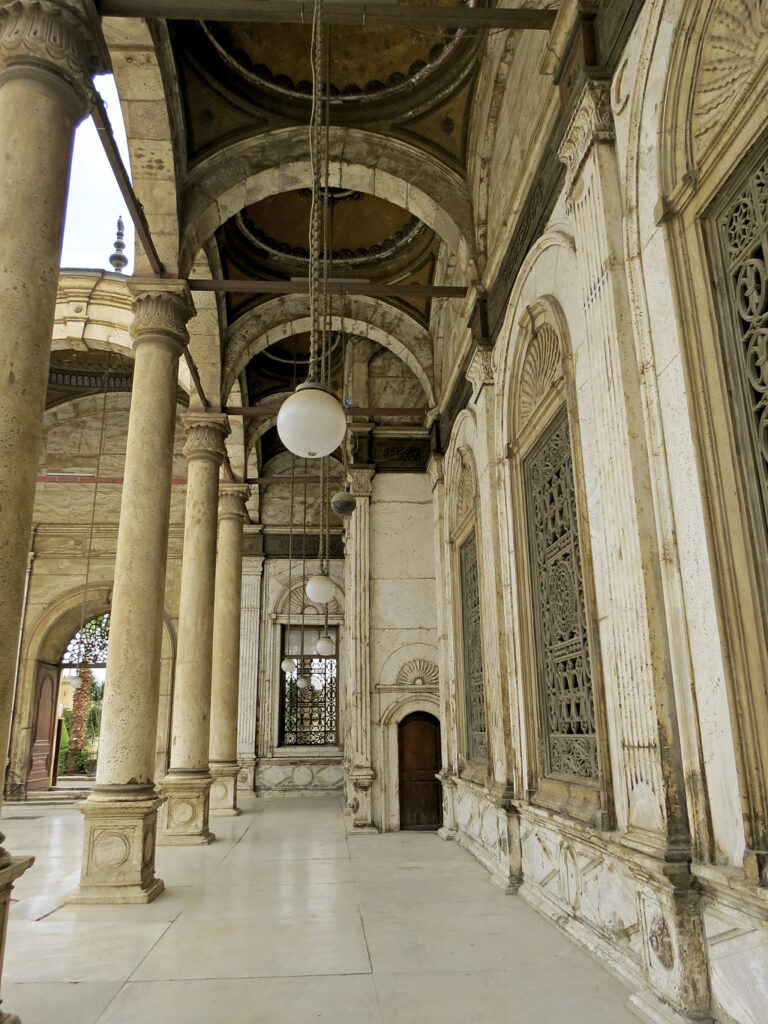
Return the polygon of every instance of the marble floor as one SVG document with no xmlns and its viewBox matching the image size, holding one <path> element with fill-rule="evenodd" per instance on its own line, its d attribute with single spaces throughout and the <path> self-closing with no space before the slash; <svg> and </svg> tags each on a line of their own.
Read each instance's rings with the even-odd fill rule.
<svg viewBox="0 0 768 1024">
<path fill-rule="evenodd" d="M 0 823 L 13 854 L 32 853 L 38 860 L 15 888 L 5 961 L 3 1010 L 21 1015 L 23 1024 L 299 1024 L 324 1020 L 338 1024 L 585 1024 L 629 1024 L 637 1020 L 625 1007 L 627 989 L 522 901 L 491 886 L 485 871 L 468 853 L 428 832 L 346 837 L 338 798 L 330 796 L 258 800 L 246 795 L 242 816 L 212 822 L 219 839 L 208 848 L 159 848 L 157 862 L 167 890 L 150 906 L 115 907 L 67 906 L 64 898 L 77 884 L 82 830 L 81 817 L 75 809 L 6 805 Z"/>
</svg>

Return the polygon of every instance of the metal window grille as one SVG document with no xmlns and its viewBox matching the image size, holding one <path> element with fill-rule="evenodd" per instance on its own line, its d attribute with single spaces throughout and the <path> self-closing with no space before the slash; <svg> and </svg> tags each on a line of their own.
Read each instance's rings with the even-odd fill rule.
<svg viewBox="0 0 768 1024">
<path fill-rule="evenodd" d="M 338 662 L 336 657 L 322 657 L 315 654 L 302 657 L 288 650 L 297 663 L 297 669 L 291 673 L 282 673 L 282 683 L 281 744 L 287 746 L 337 744 L 337 686 Z M 310 684 L 302 690 L 296 685 L 299 674 L 307 675 Z"/>
<path fill-rule="evenodd" d="M 80 629 L 69 643 L 61 661 L 61 665 L 87 665 L 91 667 L 102 667 L 106 665 L 108 648 L 110 620 L 108 612 L 89 621 Z"/>
<path fill-rule="evenodd" d="M 598 768 L 595 720 L 582 569 L 579 550 L 576 506 L 567 412 L 564 407 L 524 461 L 524 475 L 531 569 L 539 705 L 545 774 L 583 781 L 598 779 Z"/>
<path fill-rule="evenodd" d="M 464 681 L 467 715 L 468 756 L 471 761 L 482 763 L 487 761 L 488 754 L 482 650 L 482 640 L 476 535 L 474 529 L 460 548 L 461 591 Z"/>
</svg>

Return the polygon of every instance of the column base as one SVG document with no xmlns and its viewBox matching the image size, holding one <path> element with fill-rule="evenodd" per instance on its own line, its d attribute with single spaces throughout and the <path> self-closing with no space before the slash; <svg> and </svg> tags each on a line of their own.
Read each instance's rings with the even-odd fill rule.
<svg viewBox="0 0 768 1024">
<path fill-rule="evenodd" d="M 161 784 L 161 789 L 167 801 L 163 817 L 163 831 L 158 840 L 158 845 L 164 846 L 207 845 L 215 841 L 215 835 L 208 829 L 210 791 L 213 780 L 207 772 L 198 774 L 178 774 L 170 773 Z"/>
<path fill-rule="evenodd" d="M 67 898 L 70 904 L 146 904 L 155 899 L 164 889 L 164 882 L 155 876 L 155 851 L 158 808 L 165 802 L 153 789 L 143 788 L 137 791 L 128 786 L 97 789 L 77 806 L 85 818 L 83 857 L 79 888 Z"/>
<path fill-rule="evenodd" d="M 213 780 L 210 792 L 209 812 L 211 816 L 236 816 L 241 814 L 241 810 L 237 805 L 237 782 L 239 767 L 236 761 L 229 762 L 210 762 L 209 770 Z"/>
<path fill-rule="evenodd" d="M 443 826 L 437 830 L 437 835 L 442 839 L 446 841 L 453 841 L 456 836 L 457 830 L 454 826 L 453 828 Z"/>
</svg>

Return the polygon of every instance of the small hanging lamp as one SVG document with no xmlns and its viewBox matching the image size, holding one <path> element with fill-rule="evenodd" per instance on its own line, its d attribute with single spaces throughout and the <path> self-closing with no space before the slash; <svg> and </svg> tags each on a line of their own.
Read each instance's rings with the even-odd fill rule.
<svg viewBox="0 0 768 1024">
<path fill-rule="evenodd" d="M 338 491 L 333 494 L 330 502 L 332 511 L 338 515 L 346 517 L 351 515 L 354 511 L 356 507 L 356 497 L 347 491 Z"/>
<path fill-rule="evenodd" d="M 306 588 L 307 597 L 312 604 L 327 604 L 333 598 L 334 592 L 334 585 L 327 575 L 321 574 L 311 575 L 307 581 Z"/>
<path fill-rule="evenodd" d="M 322 657 L 331 657 L 335 652 L 335 643 L 333 638 L 327 634 L 323 634 L 318 637 L 316 644 L 316 653 Z"/>
<path fill-rule="evenodd" d="M 290 657 L 285 657 L 281 663 L 281 668 L 283 672 L 287 675 L 293 673 L 296 669 L 296 662 L 294 658 Z"/>
<path fill-rule="evenodd" d="M 304 690 L 308 687 L 309 683 L 309 679 L 306 675 L 302 674 L 297 679 L 297 686 L 299 690 Z"/>
</svg>

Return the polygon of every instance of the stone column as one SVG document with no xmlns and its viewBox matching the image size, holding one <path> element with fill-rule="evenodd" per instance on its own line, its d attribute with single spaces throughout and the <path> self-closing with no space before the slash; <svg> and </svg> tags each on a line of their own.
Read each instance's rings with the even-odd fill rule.
<svg viewBox="0 0 768 1024">
<path fill-rule="evenodd" d="M 260 554 L 244 557 L 242 569 L 241 648 L 239 681 L 237 754 L 240 771 L 238 778 L 238 787 L 252 791 L 255 787 L 255 774 L 257 755 L 257 707 L 259 680 L 261 626 L 262 582 L 265 558 Z M 263 528 L 259 525 L 245 528 L 246 535 L 258 535 Z"/>
<path fill-rule="evenodd" d="M 452 741 L 455 726 L 451 712 L 450 689 L 449 685 L 450 673 L 448 618 L 449 603 L 446 599 L 445 570 L 447 547 L 446 540 L 444 458 L 441 453 L 433 453 L 430 457 L 427 468 L 432 487 L 434 537 L 437 622 L 437 638 L 439 673 L 439 691 L 441 714 L 441 768 L 439 775 L 442 786 L 443 824 L 437 833 L 442 839 L 451 840 L 456 834 L 454 799 L 456 784 L 456 759 L 453 752 L 455 745 Z"/>
<path fill-rule="evenodd" d="M 349 489 L 358 502 L 347 526 L 346 557 L 345 619 L 348 639 L 347 732 L 345 765 L 353 834 L 377 832 L 371 821 L 371 786 L 375 776 L 371 761 L 370 629 L 370 501 L 374 469 L 370 467 L 353 468 L 348 471 Z"/>
<path fill-rule="evenodd" d="M 241 617 L 241 590 L 243 559 L 243 527 L 247 519 L 245 504 L 249 495 L 249 486 L 241 484 L 221 484 L 219 490 L 218 520 L 219 524 L 214 610 L 209 770 L 213 780 L 210 799 L 210 813 L 216 815 L 236 815 L 240 813 L 237 803 L 237 777 L 238 773 L 237 742 Z"/>
<path fill-rule="evenodd" d="M 188 465 L 188 472 L 179 618 L 178 647 L 173 697 L 170 767 L 161 787 L 167 801 L 164 816 L 164 830 L 159 840 L 162 845 L 193 845 L 211 843 L 215 837 L 208 829 L 210 791 L 212 780 L 208 770 L 209 751 L 217 508 L 220 467 L 225 454 L 224 440 L 229 431 L 227 417 L 222 414 L 191 412 L 184 416 L 187 439 L 184 450 Z"/>
<path fill-rule="evenodd" d="M 147 903 L 161 893 L 164 883 L 154 875 L 157 811 L 162 802 L 153 787 L 171 486 L 176 418 L 178 363 L 188 339 L 186 324 L 195 311 L 188 290 L 177 285 L 164 287 L 159 279 L 151 292 L 134 285 L 133 321 L 131 331 L 135 352 L 134 374 L 117 545 L 108 655 L 96 784 L 92 793 L 79 807 L 85 817 L 84 848 L 80 887 L 71 900 L 92 903 Z"/>
<path fill-rule="evenodd" d="M 75 126 L 86 115 L 92 73 L 107 70 L 108 58 L 93 0 L 41 3 L 21 0 L 0 6 L 0 560 L 3 582 L 0 591 L 0 757 L 5 764 L 9 740 L 15 664 L 21 621 L 37 471 L 42 447 L 42 429 L 62 239 Z M 33 863 L 33 858 L 12 858 L 0 845 L 0 970 L 4 945 L 12 882 Z M 0 1021 L 19 1020 L 0 1011 Z"/>
<path fill-rule="evenodd" d="M 585 327 L 583 340 L 573 340 L 585 476 L 598 484 L 587 492 L 603 664 L 612 667 L 606 678 L 606 697 L 611 725 L 616 810 L 623 842 L 646 855 L 644 877 L 651 879 L 656 897 L 642 903 L 646 950 L 654 946 L 653 931 L 659 918 L 676 953 L 674 970 L 659 973 L 651 960 L 647 965 L 650 982 L 685 1016 L 706 1016 L 709 1000 L 701 921 L 693 903 L 694 887 L 687 864 L 690 854 L 684 775 L 660 573 L 660 559 L 640 385 L 641 371 L 636 350 L 624 259 L 623 214 L 609 81 L 588 81 L 559 151 L 566 166 L 567 209 L 574 223 Z"/>
</svg>

